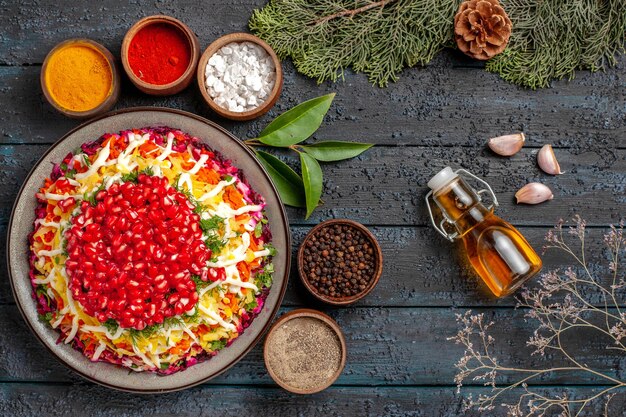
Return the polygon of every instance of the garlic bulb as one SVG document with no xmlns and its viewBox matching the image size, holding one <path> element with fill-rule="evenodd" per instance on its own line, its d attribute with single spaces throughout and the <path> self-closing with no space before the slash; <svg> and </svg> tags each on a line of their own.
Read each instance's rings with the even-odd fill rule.
<svg viewBox="0 0 626 417">
<path fill-rule="evenodd" d="M 553 199 L 553 195 L 552 191 L 548 187 L 540 183 L 534 182 L 526 185 L 519 190 L 515 195 L 517 200 L 517 204 L 538 204 L 543 202 L 549 200 Z"/>
<path fill-rule="evenodd" d="M 551 145 L 545 144 L 540 150 L 537 156 L 537 161 L 539 166 L 544 172 L 548 174 L 555 175 L 564 174 L 561 170 Z"/>
<path fill-rule="evenodd" d="M 511 156 L 518 152 L 522 147 L 525 141 L 525 135 L 522 133 L 518 133 L 514 134 L 506 135 L 489 139 L 488 144 L 489 148 L 494 152 L 499 155 L 504 156 Z"/>
</svg>

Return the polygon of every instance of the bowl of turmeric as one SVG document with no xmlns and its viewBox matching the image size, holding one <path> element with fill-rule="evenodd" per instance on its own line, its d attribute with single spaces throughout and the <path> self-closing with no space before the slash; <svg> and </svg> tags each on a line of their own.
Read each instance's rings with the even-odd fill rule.
<svg viewBox="0 0 626 417">
<path fill-rule="evenodd" d="M 68 117 L 80 119 L 89 118 L 107 111 L 117 102 L 120 94 L 120 76 L 111 53 L 103 45 L 88 39 L 71 39 L 63 42 L 54 47 L 48 54 L 43 63 L 40 80 L 43 93 L 49 103 L 57 110 Z"/>
</svg>

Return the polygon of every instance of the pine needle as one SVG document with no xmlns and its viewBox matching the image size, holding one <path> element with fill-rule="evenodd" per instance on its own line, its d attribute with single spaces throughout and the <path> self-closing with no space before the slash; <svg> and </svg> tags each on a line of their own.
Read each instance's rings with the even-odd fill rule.
<svg viewBox="0 0 626 417">
<path fill-rule="evenodd" d="M 507 81 L 535 89 L 549 86 L 552 79 L 574 78 L 575 70 L 587 69 L 595 72 L 616 64 L 615 56 L 619 53 L 624 53 L 624 40 L 626 36 L 626 2 L 622 0 L 578 0 L 574 1 L 554 0 L 503 0 L 502 4 L 513 22 L 513 30 L 509 46 L 502 54 L 487 62 L 486 69 L 499 75 Z"/>
<path fill-rule="evenodd" d="M 249 24 L 251 29 L 270 44 L 282 59 L 291 57 L 298 71 L 319 81 L 342 79 L 344 69 L 351 67 L 355 71 L 365 73 L 370 81 L 382 87 L 397 79 L 402 68 L 428 64 L 443 47 L 454 47 L 453 22 L 460 0 L 272 0 L 263 9 L 254 11 Z M 624 0 L 501 0 L 513 23 L 513 33 L 508 46 L 504 53 L 487 62 L 486 69 L 497 73 L 507 81 L 532 88 L 547 87 L 552 79 L 572 78 L 576 69 L 600 70 L 615 64 L 615 55 L 624 52 L 624 39 L 626 35 L 626 7 Z"/>
</svg>

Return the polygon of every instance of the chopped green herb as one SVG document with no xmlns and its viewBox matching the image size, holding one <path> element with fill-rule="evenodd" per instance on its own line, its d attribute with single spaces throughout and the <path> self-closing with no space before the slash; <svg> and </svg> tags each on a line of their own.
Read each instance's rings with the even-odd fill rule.
<svg viewBox="0 0 626 417">
<path fill-rule="evenodd" d="M 186 322 L 191 323 L 196 323 L 200 322 L 200 315 L 199 310 L 197 304 L 195 305 L 193 314 L 189 315 L 189 313 L 186 317 Z"/>
<path fill-rule="evenodd" d="M 217 351 L 222 349 L 226 346 L 227 342 L 226 340 L 219 340 L 211 343 L 211 350 L 213 351 Z"/>
<path fill-rule="evenodd" d="M 96 197 L 97 195 L 100 191 L 105 189 L 105 185 L 107 178 L 103 178 L 102 183 L 91 193 L 85 193 L 83 196 L 84 201 L 85 201 L 89 202 L 92 206 L 96 206 L 97 204 Z"/>
<path fill-rule="evenodd" d="M 161 362 L 160 365 L 160 369 L 164 370 L 169 368 L 170 364 L 169 362 Z"/>
<path fill-rule="evenodd" d="M 54 316 L 52 312 L 48 312 L 44 314 L 39 314 L 38 317 L 41 322 L 49 323 L 53 318 Z"/>
<path fill-rule="evenodd" d="M 42 284 L 38 284 L 35 291 L 37 296 L 42 296 L 46 298 L 47 302 L 47 304 L 50 304 L 50 299 L 48 295 L 47 289 Z"/>
<path fill-rule="evenodd" d="M 133 344 L 136 345 L 137 339 L 142 338 L 147 339 L 156 333 L 159 329 L 163 328 L 161 324 L 154 324 L 149 326 L 148 326 L 141 330 L 134 329 L 130 329 L 130 334 Z"/>
<path fill-rule="evenodd" d="M 270 263 L 265 266 L 264 270 L 256 274 L 255 279 L 257 287 L 261 288 L 266 286 L 267 288 L 271 287 L 273 278 L 274 268 L 273 264 Z"/>
<path fill-rule="evenodd" d="M 135 170 L 128 173 L 122 175 L 121 178 L 123 182 L 130 182 L 137 183 L 139 175 L 144 174 L 150 176 L 154 175 L 154 173 L 152 167 L 148 167 L 143 170 L 139 171 L 140 170 Z"/>
<path fill-rule="evenodd" d="M 210 233 L 205 241 L 207 248 L 211 250 L 212 254 L 212 259 L 220 254 L 226 243 L 226 242 L 221 239 L 218 235 Z"/>
<path fill-rule="evenodd" d="M 251 311 L 258 306 L 258 303 L 256 299 L 255 299 L 251 302 L 246 304 L 245 306 L 245 310 L 247 311 Z"/>
<path fill-rule="evenodd" d="M 269 251 L 269 256 L 275 256 L 277 253 L 277 251 L 275 247 L 270 243 L 266 244 L 265 243 L 264 249 L 270 250 Z"/>
<path fill-rule="evenodd" d="M 262 222 L 258 222 L 255 227 L 254 232 L 254 236 L 257 238 L 261 237 L 263 229 L 263 224 Z"/>
<path fill-rule="evenodd" d="M 201 289 L 211 284 L 213 282 L 208 281 L 204 281 L 197 275 L 191 275 L 191 279 L 195 282 L 196 286 L 196 290 Z"/>
<path fill-rule="evenodd" d="M 229 182 L 234 178 L 230 175 L 226 175 L 224 178 L 225 181 Z"/>
<path fill-rule="evenodd" d="M 91 162 L 86 154 L 83 154 L 83 159 L 84 163 L 87 167 L 91 167 Z"/>
<path fill-rule="evenodd" d="M 113 319 L 109 319 L 103 323 L 103 326 L 112 334 L 116 333 L 119 327 L 119 325 L 117 321 Z"/>
<path fill-rule="evenodd" d="M 131 171 L 131 172 L 124 174 L 122 174 L 121 179 L 124 182 L 137 182 L 138 178 L 138 171 Z"/>
<path fill-rule="evenodd" d="M 65 177 L 69 179 L 74 179 L 76 172 L 75 168 L 70 170 L 66 171 L 64 174 Z"/>
<path fill-rule="evenodd" d="M 200 219 L 200 225 L 201 229 L 205 232 L 214 231 L 218 231 L 222 229 L 224 225 L 224 218 L 216 215 L 206 219 Z"/>
<path fill-rule="evenodd" d="M 179 173 L 175 178 L 172 187 L 176 189 L 180 193 L 184 194 L 194 207 L 194 213 L 201 215 L 205 210 L 206 212 L 206 207 L 196 200 L 192 193 L 188 190 L 183 189 L 181 185 L 180 187 L 178 184 L 180 177 Z"/>
<path fill-rule="evenodd" d="M 184 323 L 182 319 L 178 317 L 166 317 L 164 320 L 163 325 L 171 328 L 176 327 L 181 327 Z"/>
</svg>

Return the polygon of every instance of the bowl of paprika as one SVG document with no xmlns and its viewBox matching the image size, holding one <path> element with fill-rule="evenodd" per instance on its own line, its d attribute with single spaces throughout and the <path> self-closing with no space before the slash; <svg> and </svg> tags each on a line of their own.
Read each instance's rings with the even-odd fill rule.
<svg viewBox="0 0 626 417">
<path fill-rule="evenodd" d="M 189 27 L 179 20 L 169 16 L 161 15 L 155 15 L 143 18 L 134 24 L 128 31 L 123 40 L 121 52 L 122 63 L 126 73 L 134 85 L 144 93 L 161 96 L 176 94 L 186 88 L 192 80 L 196 70 L 200 54 L 199 42 L 196 36 Z"/>
<path fill-rule="evenodd" d="M 112 55 L 104 46 L 89 39 L 70 39 L 60 43 L 49 52 L 44 61 L 41 72 L 40 81 L 43 93 L 48 102 L 61 113 L 69 117 L 79 119 L 89 118 L 108 111 L 117 101 L 120 94 L 120 77 Z"/>
</svg>

